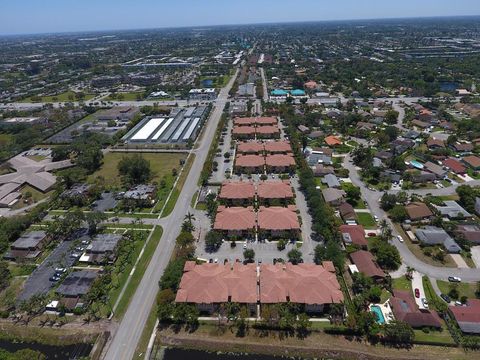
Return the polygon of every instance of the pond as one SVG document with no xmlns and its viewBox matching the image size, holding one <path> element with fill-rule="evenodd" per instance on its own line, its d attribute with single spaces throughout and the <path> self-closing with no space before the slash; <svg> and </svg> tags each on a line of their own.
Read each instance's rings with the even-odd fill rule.
<svg viewBox="0 0 480 360">
<path fill-rule="evenodd" d="M 272 356 L 268 355 L 244 354 L 222 353 L 207 352 L 203 351 L 172 348 L 165 349 L 163 358 L 157 355 L 156 359 L 171 360 L 274 360 L 291 359 L 295 358 L 289 358 Z"/>
<path fill-rule="evenodd" d="M 92 348 L 92 344 L 84 343 L 60 346 L 48 345 L 32 342 L 19 342 L 0 340 L 0 349 L 6 350 L 12 353 L 24 349 L 29 349 L 41 352 L 49 359 L 64 360 L 77 359 L 84 356 L 88 356 Z"/>
</svg>

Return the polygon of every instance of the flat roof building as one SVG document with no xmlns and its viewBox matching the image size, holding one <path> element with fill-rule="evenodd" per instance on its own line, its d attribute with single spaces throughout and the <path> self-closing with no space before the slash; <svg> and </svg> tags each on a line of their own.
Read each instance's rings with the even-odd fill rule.
<svg viewBox="0 0 480 360">
<path fill-rule="evenodd" d="M 39 256 L 41 252 L 47 241 L 47 235 L 45 231 L 31 231 L 25 233 L 10 245 L 10 251 L 3 257 L 14 260 L 21 259 L 33 259 Z"/>
</svg>

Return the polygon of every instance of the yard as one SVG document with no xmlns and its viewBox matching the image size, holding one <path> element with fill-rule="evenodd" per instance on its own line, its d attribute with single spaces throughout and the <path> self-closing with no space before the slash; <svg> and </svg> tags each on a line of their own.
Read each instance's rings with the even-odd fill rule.
<svg viewBox="0 0 480 360">
<path fill-rule="evenodd" d="M 101 99 L 103 101 L 113 101 L 117 100 L 126 101 L 138 101 L 143 99 L 144 97 L 144 92 L 129 92 L 125 93 L 123 92 L 121 93 L 117 93 L 111 94 L 106 97 Z"/>
<path fill-rule="evenodd" d="M 79 100 L 75 97 L 75 93 L 72 91 L 68 91 L 66 92 L 51 96 L 39 96 L 40 100 L 39 100 L 34 97 L 29 97 L 22 100 L 20 101 L 23 102 L 62 102 L 77 101 Z M 85 95 L 82 100 L 84 101 L 92 99 L 96 95 L 92 94 L 85 94 Z"/>
<path fill-rule="evenodd" d="M 392 280 L 393 284 L 392 286 L 394 289 L 401 290 L 405 290 L 412 291 L 411 282 L 412 281 L 408 280 L 405 276 L 402 276 L 402 277 L 395 279 Z"/>
<path fill-rule="evenodd" d="M 437 280 L 437 284 L 442 293 L 447 294 L 448 294 L 451 289 L 455 287 L 456 287 L 459 293 L 459 298 L 463 297 L 461 296 L 465 296 L 468 298 L 476 298 L 475 293 L 477 289 L 477 284 L 467 283 L 452 283 L 447 281 Z"/>
<path fill-rule="evenodd" d="M 357 212 L 356 214 L 360 225 L 364 226 L 365 229 L 373 229 L 377 228 L 376 223 L 373 217 L 368 213 L 361 212 Z"/>
<path fill-rule="evenodd" d="M 181 168 L 180 161 L 186 159 L 187 155 L 182 153 L 141 153 L 142 157 L 149 161 L 153 175 L 152 182 L 160 183 L 161 179 L 166 175 L 171 174 L 174 168 L 179 172 Z M 102 167 L 90 176 L 89 175 L 88 182 L 94 182 L 96 178 L 101 177 L 105 178 L 105 183 L 113 187 L 121 187 L 122 181 L 118 171 L 118 164 L 123 157 L 131 157 L 138 153 L 109 153 L 105 154 Z"/>
</svg>

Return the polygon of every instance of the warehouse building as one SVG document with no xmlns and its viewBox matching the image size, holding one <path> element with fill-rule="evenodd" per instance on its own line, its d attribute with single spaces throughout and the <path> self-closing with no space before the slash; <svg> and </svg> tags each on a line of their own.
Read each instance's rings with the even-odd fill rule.
<svg viewBox="0 0 480 360">
<path fill-rule="evenodd" d="M 199 107 L 177 108 L 172 110 L 170 114 L 166 117 L 148 117 L 139 122 L 136 126 L 125 135 L 122 139 L 128 144 L 162 144 L 185 143 L 195 140 L 208 115 L 208 107 L 204 106 Z"/>
</svg>

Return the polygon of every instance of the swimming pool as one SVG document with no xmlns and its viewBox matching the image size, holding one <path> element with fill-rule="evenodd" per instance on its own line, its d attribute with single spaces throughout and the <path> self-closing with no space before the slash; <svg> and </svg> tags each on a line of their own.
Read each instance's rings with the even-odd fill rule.
<svg viewBox="0 0 480 360">
<path fill-rule="evenodd" d="M 382 312 L 380 307 L 377 305 L 372 305 L 370 308 L 371 312 L 374 313 L 377 319 L 377 323 L 381 324 L 385 324 L 385 319 Z"/>
<path fill-rule="evenodd" d="M 412 166 L 418 169 L 423 169 L 424 167 L 424 165 L 418 161 L 416 160 L 411 160 L 410 163 Z"/>
</svg>

